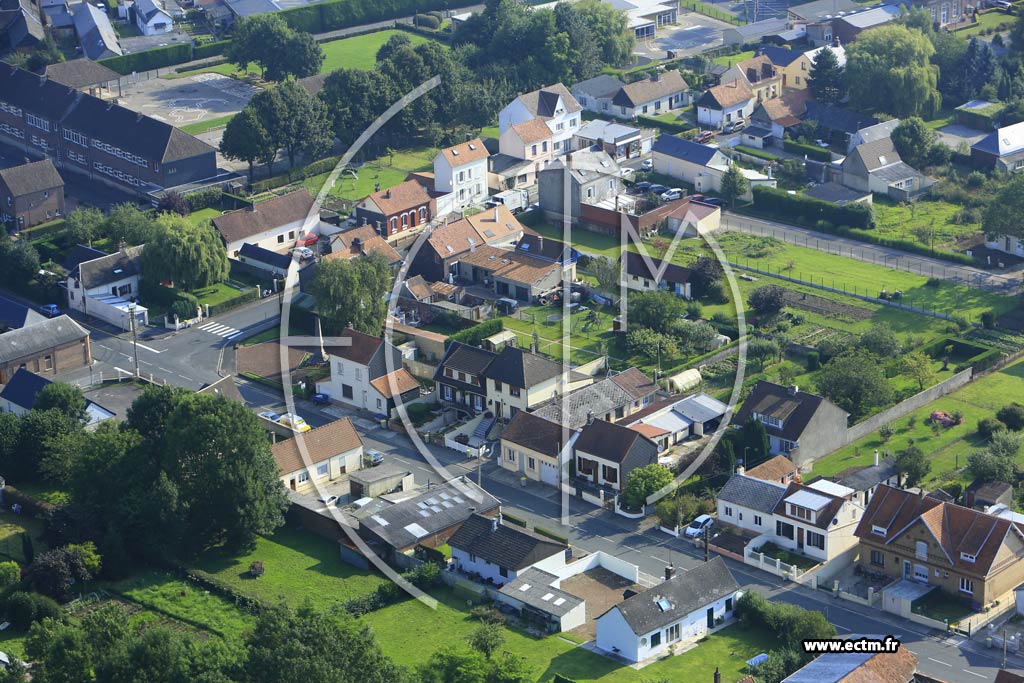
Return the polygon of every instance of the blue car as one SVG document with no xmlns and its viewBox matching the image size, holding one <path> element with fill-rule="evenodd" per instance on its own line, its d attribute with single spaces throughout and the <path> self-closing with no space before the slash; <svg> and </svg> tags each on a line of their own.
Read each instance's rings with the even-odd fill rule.
<svg viewBox="0 0 1024 683">
<path fill-rule="evenodd" d="M 55 304 L 48 304 L 40 306 L 39 310 L 45 315 L 51 318 L 61 315 L 62 313 L 58 306 Z"/>
<path fill-rule="evenodd" d="M 312 402 L 319 405 L 326 405 L 330 403 L 330 398 L 328 394 L 322 393 L 316 393 L 311 397 Z"/>
</svg>

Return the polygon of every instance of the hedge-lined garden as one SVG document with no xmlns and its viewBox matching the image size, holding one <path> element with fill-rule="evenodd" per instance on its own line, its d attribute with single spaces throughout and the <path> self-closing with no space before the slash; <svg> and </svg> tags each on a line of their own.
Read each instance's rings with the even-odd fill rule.
<svg viewBox="0 0 1024 683">
<path fill-rule="evenodd" d="M 321 33 L 378 21 L 383 21 L 426 12 L 442 7 L 432 7 L 420 0 L 327 0 L 329 1 L 283 10 L 279 14 L 293 30 L 311 33 Z M 472 0 L 455 0 L 443 3 L 445 9 L 453 9 L 473 5 Z"/>
</svg>

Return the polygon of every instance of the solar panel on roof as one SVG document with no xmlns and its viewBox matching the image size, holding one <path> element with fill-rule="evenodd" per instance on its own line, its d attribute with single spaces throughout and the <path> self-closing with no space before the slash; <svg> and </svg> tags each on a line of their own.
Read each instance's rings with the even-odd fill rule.
<svg viewBox="0 0 1024 683">
<path fill-rule="evenodd" d="M 461 504 L 465 502 L 460 496 L 455 496 L 453 499 L 454 503 Z"/>
<path fill-rule="evenodd" d="M 430 508 L 432 510 L 436 513 L 438 513 L 442 512 L 442 508 L 439 506 L 435 505 Z"/>
</svg>

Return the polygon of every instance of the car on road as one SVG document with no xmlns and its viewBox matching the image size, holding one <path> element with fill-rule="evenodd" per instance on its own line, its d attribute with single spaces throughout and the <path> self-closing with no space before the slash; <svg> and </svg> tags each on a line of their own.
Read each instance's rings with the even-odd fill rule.
<svg viewBox="0 0 1024 683">
<path fill-rule="evenodd" d="M 694 519 L 686 528 L 684 534 L 686 538 L 696 538 L 702 535 L 706 529 L 710 528 L 714 523 L 714 518 L 707 514 L 703 514 Z"/>
<path fill-rule="evenodd" d="M 649 192 L 651 187 L 652 187 L 652 183 L 645 181 L 640 182 L 636 183 L 632 186 L 634 191 L 639 194 L 643 194 Z"/>
<path fill-rule="evenodd" d="M 660 197 L 662 201 L 672 201 L 680 199 L 686 194 L 681 188 L 672 188 L 662 193 Z"/>
<path fill-rule="evenodd" d="M 265 419 L 269 420 L 273 422 L 278 422 L 281 416 L 273 411 L 264 411 L 259 413 L 259 416 Z"/>
<path fill-rule="evenodd" d="M 381 465 L 384 461 L 384 455 L 378 451 L 374 450 L 369 450 L 365 452 L 364 459 L 373 467 Z"/>
<path fill-rule="evenodd" d="M 666 192 L 670 189 L 666 186 L 659 184 L 655 184 L 648 187 L 648 192 L 660 195 Z"/>
<path fill-rule="evenodd" d="M 311 427 L 306 422 L 303 418 L 295 414 L 285 413 L 278 418 L 278 423 L 284 426 L 288 427 L 297 432 L 305 432 L 310 431 Z"/>
<path fill-rule="evenodd" d="M 642 161 L 641 167 L 644 171 L 648 171 L 652 170 L 653 166 L 653 159 L 649 158 Z"/>
<path fill-rule="evenodd" d="M 59 307 L 55 304 L 46 304 L 39 307 L 40 312 L 47 316 L 51 318 L 61 315 L 62 313 Z"/>
<path fill-rule="evenodd" d="M 304 246 L 299 247 L 292 248 L 292 252 L 298 255 L 301 260 L 308 260 L 313 258 L 314 254 L 312 250 Z"/>
<path fill-rule="evenodd" d="M 316 393 L 311 397 L 312 403 L 319 405 L 326 405 L 330 403 L 330 398 L 328 394 L 322 393 Z"/>
<path fill-rule="evenodd" d="M 327 495 L 316 499 L 321 503 L 327 506 L 330 506 L 336 504 L 339 496 L 333 495 Z"/>
<path fill-rule="evenodd" d="M 715 132 L 710 130 L 701 130 L 694 139 L 699 143 L 704 144 L 714 140 L 715 136 Z"/>
<path fill-rule="evenodd" d="M 745 128 L 746 124 L 745 120 L 741 119 L 734 121 L 727 124 L 724 129 L 724 132 L 728 133 L 737 132 Z"/>
</svg>

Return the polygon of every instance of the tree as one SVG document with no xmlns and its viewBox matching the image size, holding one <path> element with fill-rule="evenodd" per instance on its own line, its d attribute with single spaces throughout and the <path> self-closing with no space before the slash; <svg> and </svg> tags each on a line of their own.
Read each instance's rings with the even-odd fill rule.
<svg viewBox="0 0 1024 683">
<path fill-rule="evenodd" d="M 769 315 L 777 313 L 782 309 L 785 303 L 785 290 L 781 287 L 777 285 L 764 285 L 754 290 L 748 297 L 748 304 L 757 313 L 763 315 Z"/>
<path fill-rule="evenodd" d="M 70 597 L 73 586 L 82 583 L 94 577 L 86 567 L 82 555 L 77 551 L 66 547 L 46 551 L 37 556 L 26 572 L 27 577 L 36 590 L 55 599 L 63 601 Z"/>
<path fill-rule="evenodd" d="M 256 63 L 264 76 L 274 62 L 282 58 L 284 52 L 294 32 L 280 16 L 268 13 L 240 19 L 235 24 L 231 43 L 228 47 L 226 54 L 229 61 L 239 66 L 240 70 L 245 71 L 250 63 Z"/>
<path fill-rule="evenodd" d="M 984 482 L 998 481 L 1009 482 L 1014 480 L 1016 468 L 1012 459 L 1001 457 L 990 448 L 986 448 L 974 451 L 967 456 L 967 467 L 977 481 Z M 999 438 L 1008 432 L 1000 431 L 993 434 L 993 439 Z"/>
<path fill-rule="evenodd" d="M 935 372 L 932 366 L 932 360 L 925 354 L 919 351 L 914 351 L 904 356 L 901 361 L 904 374 L 917 382 L 921 392 L 926 386 L 931 384 L 935 377 Z"/>
<path fill-rule="evenodd" d="M 470 647 L 481 653 L 489 660 L 492 656 L 505 642 L 505 630 L 502 625 L 495 623 L 486 623 L 480 625 L 468 636 L 467 641 Z"/>
<path fill-rule="evenodd" d="M 247 106 L 230 120 L 225 128 L 220 144 L 220 151 L 226 158 L 237 161 L 243 161 L 248 164 L 250 183 L 254 178 L 255 164 L 261 161 L 268 164 L 268 177 L 270 173 L 269 163 L 271 164 L 276 153 L 276 147 L 252 108 Z"/>
<path fill-rule="evenodd" d="M 116 243 L 124 242 L 128 244 L 139 245 L 148 242 L 153 233 L 151 216 L 141 210 L 136 206 L 128 203 L 115 206 L 108 215 L 106 222 L 105 231 L 109 238 Z"/>
<path fill-rule="evenodd" d="M 991 238 L 1003 236 L 1011 236 L 1024 238 L 1024 221 L 1019 220 L 1024 213 L 1024 176 L 1017 175 L 1007 182 L 990 202 L 983 216 L 982 229 Z"/>
<path fill-rule="evenodd" d="M 993 434 L 987 449 L 993 457 L 1013 463 L 1020 452 L 1021 448 L 1021 443 L 1018 436 L 1008 431 L 999 431 Z"/>
<path fill-rule="evenodd" d="M 288 81 L 274 88 L 257 93 L 250 102 L 257 119 L 277 148 L 284 150 L 291 166 L 295 166 L 295 160 L 300 154 L 310 160 L 316 157 L 332 144 L 327 108 L 322 100 L 312 95 L 294 81 Z"/>
<path fill-rule="evenodd" d="M 324 53 L 314 36 L 308 33 L 291 31 L 272 62 L 268 64 L 265 75 L 271 80 L 282 81 L 291 76 L 297 79 L 319 74 L 324 60 Z"/>
<path fill-rule="evenodd" d="M 896 453 L 896 471 L 905 478 L 905 487 L 916 487 L 927 476 L 931 469 L 931 463 L 922 450 L 913 445 Z"/>
<path fill-rule="evenodd" d="M 899 355 L 901 345 L 891 327 L 885 323 L 880 323 L 871 326 L 868 331 L 861 335 L 859 342 L 859 347 L 883 359 L 891 358 Z"/>
<path fill-rule="evenodd" d="M 92 680 L 92 654 L 82 629 L 76 625 L 52 619 L 46 619 L 33 625 L 25 642 L 25 650 L 30 661 L 39 663 L 32 669 L 33 681 L 37 683 L 79 683 Z"/>
<path fill-rule="evenodd" d="M 1005 425 L 1009 430 L 1016 431 L 1021 431 L 1024 427 L 1024 405 L 1014 402 L 1001 408 L 996 414 L 996 418 Z"/>
<path fill-rule="evenodd" d="M 52 382 L 44 387 L 37 395 L 33 410 L 45 411 L 52 409 L 57 410 L 71 418 L 80 421 L 86 419 L 86 401 L 80 389 L 62 382 Z"/>
<path fill-rule="evenodd" d="M 4 589 L 20 581 L 21 577 L 21 569 L 17 562 L 13 561 L 0 562 L 0 589 Z"/>
<path fill-rule="evenodd" d="M 157 206 L 157 211 L 161 213 L 174 213 L 183 216 L 188 216 L 191 212 L 188 202 L 182 195 L 173 190 L 169 190 L 160 199 Z"/>
<path fill-rule="evenodd" d="M 857 419 L 874 407 L 884 405 L 892 401 L 892 388 L 875 356 L 864 350 L 857 350 L 831 359 L 821 370 L 817 382 L 818 391 Z"/>
<path fill-rule="evenodd" d="M 749 188 L 749 184 L 742 172 L 739 166 L 734 163 L 730 163 L 728 170 L 722 175 L 720 193 L 729 203 L 731 207 L 734 207 L 737 199 L 746 194 Z"/>
<path fill-rule="evenodd" d="M 625 342 L 627 351 L 632 355 L 638 355 L 652 361 L 657 359 L 660 367 L 660 358 L 674 358 L 678 353 L 678 346 L 674 338 L 646 327 L 633 326 L 627 331 Z"/>
<path fill-rule="evenodd" d="M 7 237 L 0 236 L 0 262 L 5 265 L 0 271 L 0 282 L 16 289 L 24 290 L 26 286 L 37 274 L 40 269 L 40 263 L 39 254 L 28 240 L 13 240 Z"/>
<path fill-rule="evenodd" d="M 104 214 L 96 208 L 87 207 L 77 209 L 66 215 L 65 224 L 76 243 L 86 245 L 91 245 L 92 241 L 100 237 L 106 220 Z"/>
<path fill-rule="evenodd" d="M 847 48 L 845 75 L 851 105 L 863 111 L 874 112 L 881 108 L 884 112 L 898 117 L 917 116 L 929 117 L 941 107 L 941 97 L 937 89 L 938 69 L 929 61 L 935 50 L 926 36 L 919 31 L 897 24 L 888 24 L 865 32 Z"/>
<path fill-rule="evenodd" d="M 986 417 L 978 420 L 977 432 L 980 437 L 986 441 L 990 441 L 994 433 L 1006 429 L 1006 425 L 994 417 Z"/>
<path fill-rule="evenodd" d="M 398 98 L 398 89 L 387 74 L 373 70 L 340 69 L 329 74 L 319 95 L 320 100 L 326 104 L 330 117 L 330 125 L 335 137 L 345 145 L 349 145 L 381 114 Z"/>
<path fill-rule="evenodd" d="M 591 258 L 588 268 L 589 274 L 596 278 L 599 287 L 602 292 L 617 296 L 621 285 L 621 265 L 620 261 L 601 256 Z"/>
<path fill-rule="evenodd" d="M 762 367 L 770 360 L 777 358 L 780 353 L 780 347 L 778 343 L 771 339 L 763 338 L 757 338 L 750 341 L 747 346 L 747 355 L 758 362 Z"/>
<path fill-rule="evenodd" d="M 18 442 L 16 450 L 18 456 L 9 463 L 11 476 L 31 479 L 39 475 L 41 463 L 64 445 L 63 439 L 83 430 L 84 426 L 82 421 L 59 410 L 32 410 L 22 417 L 19 427 Z"/>
<path fill-rule="evenodd" d="M 333 260 L 319 264 L 309 289 L 329 333 L 334 334 L 347 327 L 372 335 L 379 335 L 387 313 L 385 295 L 391 283 L 391 272 L 384 256 L 374 253 L 349 261 Z"/>
<path fill-rule="evenodd" d="M 840 101 L 845 94 L 844 73 L 836 54 L 829 46 L 824 46 L 815 56 L 807 78 L 807 87 L 817 101 L 827 104 L 834 104 Z"/>
<path fill-rule="evenodd" d="M 901 121 L 891 135 L 892 142 L 903 161 L 916 168 L 921 168 L 928 162 L 930 151 L 936 140 L 936 133 L 928 127 L 920 117 L 912 116 Z"/>
<path fill-rule="evenodd" d="M 1024 53 L 1024 15 L 1018 15 L 1009 33 L 1010 49 L 1013 53 L 1020 54 Z"/>
<path fill-rule="evenodd" d="M 673 321 L 677 320 L 686 314 L 686 302 L 672 293 L 664 291 L 631 293 L 627 301 L 629 305 L 628 314 L 628 323 L 632 326 L 646 327 L 661 333 L 668 332 Z"/>
<path fill-rule="evenodd" d="M 26 65 L 29 70 L 39 73 L 45 70 L 47 66 L 65 61 L 63 53 L 51 35 L 47 34 L 43 40 L 36 46 L 28 60 Z"/>
<path fill-rule="evenodd" d="M 722 292 L 721 282 L 724 277 L 724 269 L 715 257 L 700 256 L 691 267 L 691 288 L 694 298 L 721 298 Z"/>
<path fill-rule="evenodd" d="M 215 230 L 208 224 L 197 224 L 177 214 L 162 214 L 154 222 L 154 236 L 140 255 L 140 267 L 143 277 L 155 283 L 169 282 L 182 289 L 198 289 L 224 280 L 228 274 L 228 261 L 224 246 Z"/>
<path fill-rule="evenodd" d="M 642 467 L 636 468 L 629 472 L 623 492 L 623 497 L 626 507 L 633 510 L 640 509 L 645 503 L 647 498 L 673 482 L 672 472 L 662 465 L 654 463 Z"/>
</svg>

